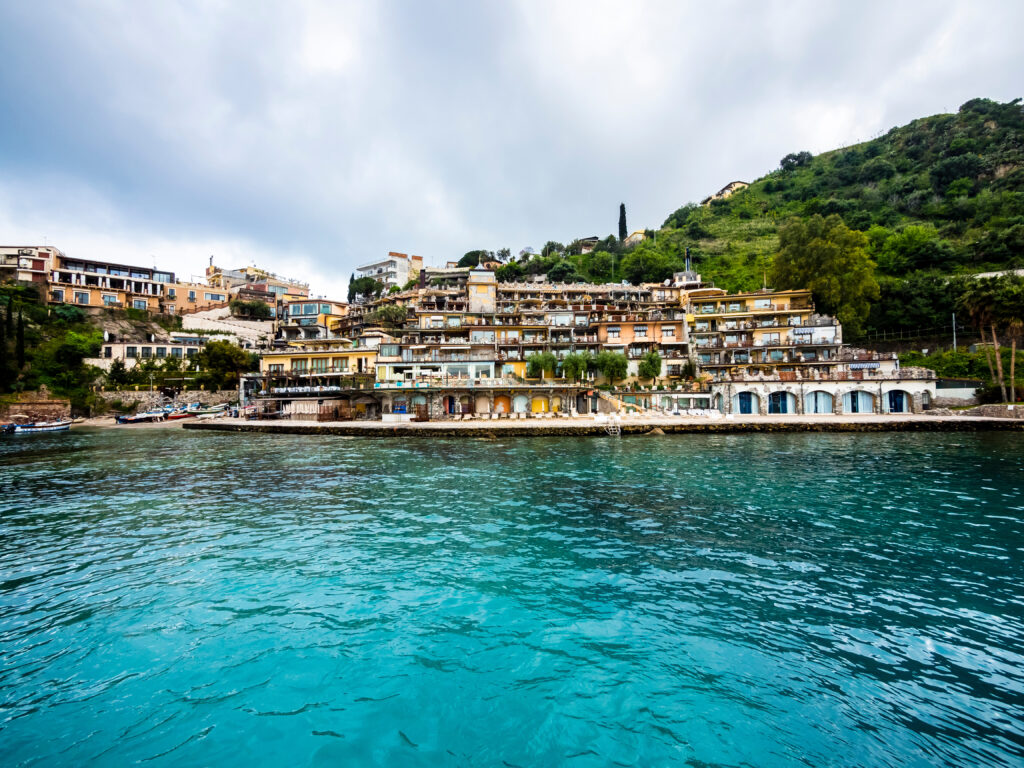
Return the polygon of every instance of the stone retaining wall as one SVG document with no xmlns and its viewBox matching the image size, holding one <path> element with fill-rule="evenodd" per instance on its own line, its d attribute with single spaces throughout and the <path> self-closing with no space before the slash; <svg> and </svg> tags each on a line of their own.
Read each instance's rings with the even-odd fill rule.
<svg viewBox="0 0 1024 768">
<path fill-rule="evenodd" d="M 1024 419 L 1024 404 L 989 404 L 987 405 L 982 405 L 967 411 L 963 411 L 964 415 L 996 418 L 1013 419 Z"/>
<path fill-rule="evenodd" d="M 97 392 L 97 396 L 109 403 L 119 401 L 126 405 L 136 402 L 141 410 L 162 405 L 169 400 L 158 390 L 151 393 L 147 388 L 139 391 L 131 390 L 110 390 Z M 198 402 L 206 406 L 235 402 L 238 398 L 238 392 L 234 390 L 207 391 L 201 390 L 189 390 L 179 394 L 175 402 L 180 403 L 191 403 Z"/>
<path fill-rule="evenodd" d="M 382 437 L 457 437 L 490 439 L 499 437 L 552 436 L 607 436 L 604 423 L 498 426 L 474 425 L 466 426 L 427 424 L 382 424 L 378 422 L 363 424 L 268 423 L 211 420 L 185 422 L 184 429 L 235 432 Z M 832 422 L 738 422 L 620 423 L 622 435 L 649 435 L 655 427 L 665 434 L 707 433 L 860 432 L 941 432 L 1014 431 L 1024 433 L 1024 422 L 1008 420 L 1002 421 L 965 418 L 956 419 L 921 418 L 917 419 L 865 422 L 838 421 Z"/>
<path fill-rule="evenodd" d="M 39 392 L 31 391 L 9 396 L 13 399 L 9 402 L 0 403 L 0 420 L 4 420 L 16 415 L 22 415 L 33 421 L 46 421 L 69 418 L 71 414 L 71 406 L 69 400 L 51 397 L 44 386 Z"/>
</svg>

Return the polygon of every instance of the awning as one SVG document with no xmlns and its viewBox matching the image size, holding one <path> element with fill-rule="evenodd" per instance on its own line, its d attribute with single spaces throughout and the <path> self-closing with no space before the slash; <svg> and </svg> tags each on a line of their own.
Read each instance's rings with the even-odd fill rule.
<svg viewBox="0 0 1024 768">
<path fill-rule="evenodd" d="M 793 334 L 798 335 L 808 335 L 813 334 L 815 328 L 807 328 L 797 327 L 791 329 Z"/>
<path fill-rule="evenodd" d="M 880 363 L 876 362 L 854 362 L 849 365 L 851 370 L 862 369 L 876 369 L 880 367 Z"/>
</svg>

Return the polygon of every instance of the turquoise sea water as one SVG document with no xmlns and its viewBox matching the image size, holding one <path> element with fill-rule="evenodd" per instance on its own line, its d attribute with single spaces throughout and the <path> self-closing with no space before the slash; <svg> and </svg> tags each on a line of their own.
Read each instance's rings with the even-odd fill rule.
<svg viewBox="0 0 1024 768">
<path fill-rule="evenodd" d="M 766 435 L 408 441 L 111 430 L 0 439 L 0 765 L 591 766 L 1021 766 L 1024 759 L 1024 441 L 1013 435 Z"/>
</svg>

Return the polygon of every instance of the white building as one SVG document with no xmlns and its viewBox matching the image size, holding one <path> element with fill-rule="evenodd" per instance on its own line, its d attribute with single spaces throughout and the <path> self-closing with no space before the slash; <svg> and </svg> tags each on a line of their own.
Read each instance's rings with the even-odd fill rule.
<svg viewBox="0 0 1024 768">
<path fill-rule="evenodd" d="M 390 252 L 386 258 L 357 267 L 357 277 L 369 277 L 383 284 L 387 288 L 394 286 L 402 287 L 411 279 L 418 276 L 423 267 L 423 260 L 421 256 L 410 256 L 404 253 Z"/>
</svg>

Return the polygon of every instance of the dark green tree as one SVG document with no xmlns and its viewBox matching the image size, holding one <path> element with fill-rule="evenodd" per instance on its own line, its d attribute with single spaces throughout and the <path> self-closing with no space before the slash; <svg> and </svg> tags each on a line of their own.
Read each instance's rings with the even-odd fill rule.
<svg viewBox="0 0 1024 768">
<path fill-rule="evenodd" d="M 124 364 L 121 359 L 115 359 L 107 372 L 106 377 L 108 384 L 115 387 L 120 387 L 130 383 L 131 377 Z"/>
<path fill-rule="evenodd" d="M 6 328 L 5 323 L 0 323 L 0 392 L 5 391 L 9 380 L 10 371 L 9 368 L 9 357 Z"/>
<path fill-rule="evenodd" d="M 349 280 L 347 294 L 347 299 L 348 303 L 352 303 L 354 301 L 356 293 L 355 288 L 355 277 L 354 273 L 352 273 Z"/>
<path fill-rule="evenodd" d="M 355 300 L 360 298 L 365 301 L 375 297 L 379 297 L 383 293 L 384 285 L 371 277 L 364 276 L 358 278 L 350 284 L 350 289 Z"/>
<path fill-rule="evenodd" d="M 236 386 L 242 373 L 253 371 L 258 368 L 258 357 L 227 341 L 210 341 L 196 356 L 200 369 L 206 373 L 205 380 L 218 389 Z"/>
<path fill-rule="evenodd" d="M 16 333 L 15 350 L 16 363 L 19 371 L 24 368 L 26 359 L 25 352 L 24 321 L 22 310 L 19 308 Z"/>
<path fill-rule="evenodd" d="M 616 381 L 625 378 L 628 370 L 628 359 L 624 354 L 607 351 L 602 351 L 596 357 L 594 361 L 595 366 L 608 380 L 613 387 Z"/>
<path fill-rule="evenodd" d="M 641 379 L 656 379 L 661 376 L 662 368 L 662 359 L 660 355 L 657 351 L 652 349 L 643 356 L 638 366 L 638 377 Z"/>
<path fill-rule="evenodd" d="M 13 338 L 15 334 L 15 330 L 13 316 L 13 302 L 14 304 L 13 296 L 8 296 L 8 299 L 6 309 L 6 334 L 8 338 Z"/>
<path fill-rule="evenodd" d="M 625 240 L 628 235 L 627 226 L 626 211 L 624 203 L 620 203 L 618 226 L 618 236 L 620 242 Z"/>
<path fill-rule="evenodd" d="M 527 376 L 531 378 L 543 377 L 544 373 L 553 374 L 558 364 L 558 360 L 553 353 L 545 351 L 545 352 L 531 354 L 526 357 L 527 369 Z"/>
<path fill-rule="evenodd" d="M 868 316 L 871 304 L 879 295 L 879 287 L 874 275 L 874 265 L 866 250 L 868 241 L 864 233 L 849 229 L 837 214 L 825 218 L 816 214 L 808 220 L 794 219 L 780 229 L 780 250 L 772 266 L 771 278 L 776 289 L 809 288 L 819 310 L 836 316 L 851 337 L 859 335 Z"/>
</svg>

